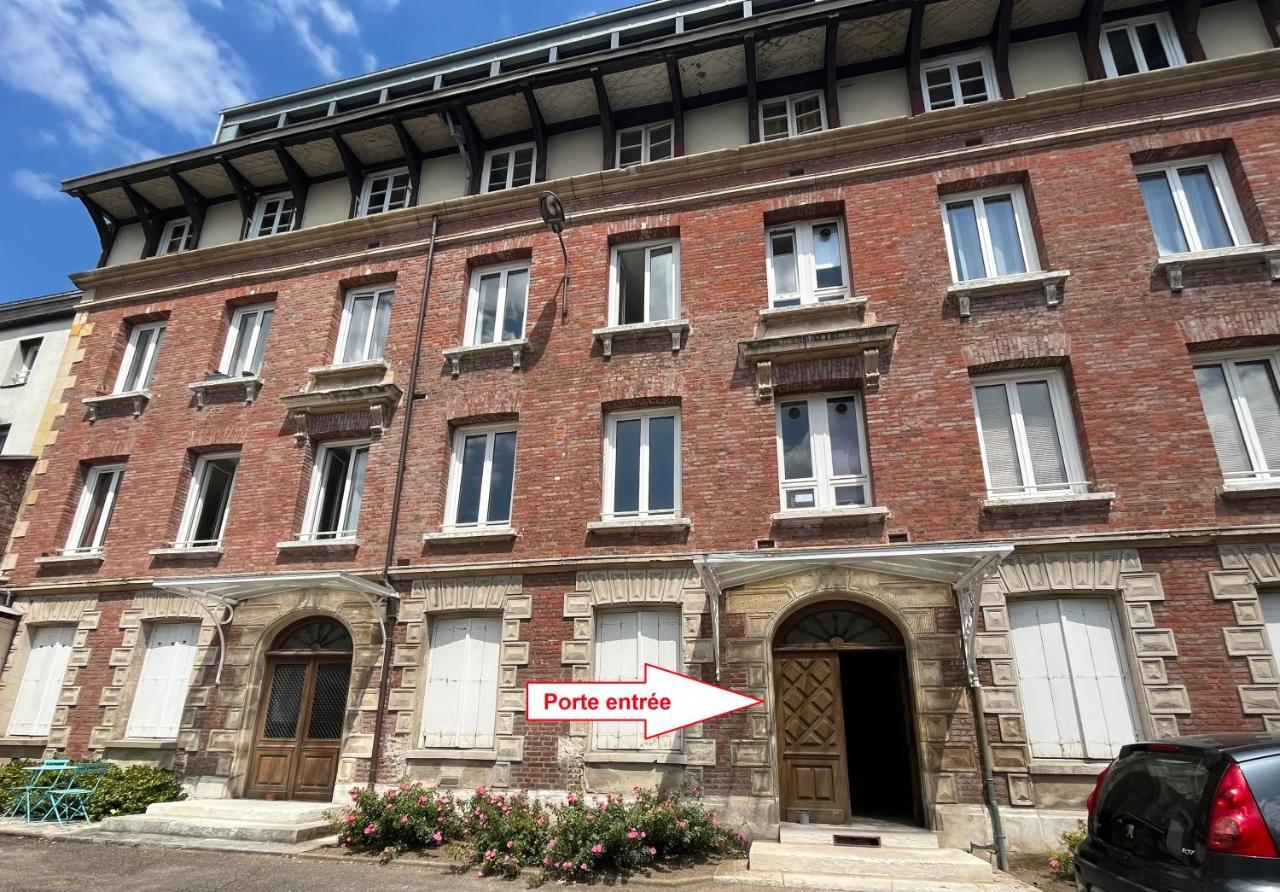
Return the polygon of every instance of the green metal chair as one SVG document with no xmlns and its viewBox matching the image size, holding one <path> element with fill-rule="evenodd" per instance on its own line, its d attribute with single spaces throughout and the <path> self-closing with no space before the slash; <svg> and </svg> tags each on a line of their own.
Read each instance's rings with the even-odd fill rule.
<svg viewBox="0 0 1280 892">
<path fill-rule="evenodd" d="M 74 766 L 71 772 L 72 778 L 68 786 L 51 788 L 47 793 L 49 805 L 48 811 L 43 820 L 53 820 L 61 826 L 66 823 L 81 820 L 88 822 L 90 818 L 87 808 L 87 802 L 97 791 L 106 775 L 109 766 L 107 762 L 87 762 Z"/>
<path fill-rule="evenodd" d="M 29 768 L 30 777 L 26 785 L 18 791 L 11 805 L 5 812 L 3 817 L 23 816 L 27 823 L 43 821 L 49 809 L 49 793 L 56 788 L 70 786 L 74 780 L 74 770 L 69 759 L 45 759 L 39 765 Z"/>
</svg>

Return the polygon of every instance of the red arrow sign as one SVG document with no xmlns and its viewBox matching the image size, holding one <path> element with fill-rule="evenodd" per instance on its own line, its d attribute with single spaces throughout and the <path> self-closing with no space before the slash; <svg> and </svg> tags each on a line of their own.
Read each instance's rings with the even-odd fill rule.
<svg viewBox="0 0 1280 892">
<path fill-rule="evenodd" d="M 697 680 L 652 664 L 645 664 L 644 680 L 632 682 L 528 682 L 526 689 L 526 713 L 528 721 L 590 721 L 643 722 L 648 739 L 762 703 L 762 700 Z"/>
</svg>

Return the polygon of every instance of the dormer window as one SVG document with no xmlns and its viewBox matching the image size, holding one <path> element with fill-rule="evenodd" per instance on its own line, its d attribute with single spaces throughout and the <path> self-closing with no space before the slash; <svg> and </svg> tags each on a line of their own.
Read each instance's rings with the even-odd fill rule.
<svg viewBox="0 0 1280 892">
<path fill-rule="evenodd" d="M 765 100 L 760 103 L 761 135 L 764 142 L 797 136 L 826 129 L 825 110 L 821 94 L 817 92 L 811 92 Z"/>
<path fill-rule="evenodd" d="M 619 168 L 671 158 L 673 154 L 673 132 L 672 121 L 659 122 L 620 130 L 617 139 L 617 164 Z"/>
<path fill-rule="evenodd" d="M 1166 13 L 1128 19 L 1103 26 L 1100 47 L 1104 67 L 1108 78 L 1162 69 L 1186 64 L 1170 18 Z"/>
<path fill-rule="evenodd" d="M 283 192 L 263 196 L 259 198 L 250 226 L 249 237 L 253 238 L 287 232 L 294 228 L 296 212 L 293 196 L 289 193 Z"/>
<path fill-rule="evenodd" d="M 167 222 L 163 228 L 156 252 L 158 256 L 167 255 L 189 250 L 194 247 L 194 227 L 190 217 L 182 217 Z"/>
<path fill-rule="evenodd" d="M 412 201 L 410 176 L 407 167 L 368 175 L 365 179 L 357 209 L 357 216 L 365 216 L 408 207 Z"/>
<path fill-rule="evenodd" d="M 982 51 L 953 55 L 927 61 L 921 65 L 921 77 L 924 101 L 927 111 L 974 104 L 1001 98 L 995 81 L 992 61 L 988 52 Z"/>
<path fill-rule="evenodd" d="M 535 145 L 529 143 L 489 152 L 485 158 L 483 180 L 485 193 L 494 192 L 527 185 L 533 182 L 536 153 Z"/>
</svg>

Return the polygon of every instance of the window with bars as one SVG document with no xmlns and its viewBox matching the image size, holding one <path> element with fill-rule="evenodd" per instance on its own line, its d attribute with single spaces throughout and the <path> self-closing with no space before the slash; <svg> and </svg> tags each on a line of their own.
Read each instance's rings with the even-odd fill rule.
<svg viewBox="0 0 1280 892">
<path fill-rule="evenodd" d="M 1107 77 L 1113 77 L 1161 69 L 1186 64 L 1171 18 L 1166 13 L 1129 19 L 1104 25 L 1100 39 L 1100 50 Z"/>
<path fill-rule="evenodd" d="M 634 324 L 675 319 L 679 314 L 679 246 L 677 241 L 668 240 L 663 242 L 625 244 L 614 247 L 611 252 L 611 268 L 610 325 Z"/>
<path fill-rule="evenodd" d="M 16 737 L 46 737 L 49 733 L 74 642 L 76 627 L 71 625 L 41 626 L 29 627 L 30 648 L 8 727 L 8 735 Z"/>
<path fill-rule="evenodd" d="M 1251 239 L 1226 168 L 1220 155 L 1138 166 L 1136 173 L 1160 256 L 1250 244 Z"/>
<path fill-rule="evenodd" d="M 69 534 L 62 553 L 69 555 L 93 555 L 101 553 L 124 470 L 124 464 L 92 466 L 88 468 Z"/>
<path fill-rule="evenodd" d="M 369 444 L 365 442 L 326 443 L 319 447 L 313 467 L 312 478 L 301 541 L 341 540 L 354 538 L 357 529 L 369 452 Z"/>
<path fill-rule="evenodd" d="M 619 168 L 666 159 L 673 157 L 673 125 L 671 121 L 662 122 L 627 128 L 619 130 L 617 137 L 617 164 Z"/>
<path fill-rule="evenodd" d="M 603 517 L 608 518 L 678 516 L 680 512 L 681 480 L 679 412 L 670 408 L 652 410 L 612 413 L 607 417 L 606 432 L 604 500 Z"/>
<path fill-rule="evenodd" d="M 763 100 L 759 104 L 761 135 L 763 142 L 797 136 L 826 129 L 826 121 L 824 101 L 821 92 L 810 92 Z"/>
<path fill-rule="evenodd" d="M 407 207 L 412 203 L 410 174 L 407 168 L 399 168 L 394 170 L 370 174 L 364 180 L 357 208 L 357 216 L 365 216 Z"/>
<path fill-rule="evenodd" d="M 42 344 L 42 337 L 23 339 L 19 341 L 4 382 L 6 386 L 21 386 L 26 384 L 33 369 Z"/>
<path fill-rule="evenodd" d="M 432 621 L 421 739 L 423 748 L 491 749 L 494 743 L 500 658 L 501 618 L 496 616 L 445 616 Z"/>
<path fill-rule="evenodd" d="M 1088 488 L 1079 452 L 1065 379 L 1056 369 L 974 378 L 973 395 L 980 437 L 979 442 L 990 499 L 1014 499 L 1086 493 Z"/>
<path fill-rule="evenodd" d="M 943 198 L 943 220 L 953 280 L 957 282 L 1018 274 L 1041 269 L 1024 193 L 1020 185 L 949 196 Z"/>
<path fill-rule="evenodd" d="M 594 675 L 596 681 L 637 681 L 644 678 L 646 663 L 675 672 L 681 671 L 681 617 L 678 610 L 645 610 L 640 611 L 601 611 L 595 615 L 595 660 Z M 681 735 L 675 732 L 644 740 L 643 723 L 621 722 L 596 722 L 594 726 L 594 746 L 602 750 L 670 750 L 680 747 Z"/>
<path fill-rule="evenodd" d="M 168 221 L 162 230 L 157 249 L 157 255 L 166 255 L 189 250 L 194 247 L 194 226 L 191 217 L 183 217 Z"/>
<path fill-rule="evenodd" d="M 149 323 L 138 323 L 131 326 L 124 354 L 115 384 L 114 393 L 127 393 L 146 390 L 149 386 L 157 358 L 168 324 L 162 321 Z"/>
<path fill-rule="evenodd" d="M 346 295 L 338 338 L 338 349 L 335 361 L 339 364 L 377 360 L 383 357 L 389 325 L 392 302 L 394 292 L 390 287 L 351 290 Z"/>
<path fill-rule="evenodd" d="M 777 412 L 777 444 L 782 510 L 826 510 L 847 507 L 867 506 L 872 502 L 861 400 L 855 395 L 833 396 L 817 395 L 779 402 Z"/>
<path fill-rule="evenodd" d="M 466 319 L 466 345 L 476 346 L 523 339 L 525 330 L 529 276 L 529 267 L 526 262 L 479 268 L 472 272 Z"/>
<path fill-rule="evenodd" d="M 1137 739 L 1138 727 L 1127 666 L 1120 637 L 1120 626 L 1111 603 L 1103 599 L 1072 598 L 1037 600 L 1010 600 L 1008 607 L 1024 720 L 1033 758 L 1115 758 L 1121 746 Z"/>
<path fill-rule="evenodd" d="M 1194 373 L 1226 487 L 1243 486 L 1260 482 L 1280 482 L 1280 392 L 1277 357 L 1273 351 L 1198 357 L 1194 364 Z"/>
<path fill-rule="evenodd" d="M 974 104 L 1000 98 L 991 57 L 986 51 L 949 56 L 924 62 L 921 66 L 921 83 L 926 110 L 934 110 Z"/>
<path fill-rule="evenodd" d="M 296 210 L 294 199 L 291 193 L 284 192 L 261 196 L 258 200 L 249 230 L 249 237 L 252 238 L 291 231 L 295 226 Z"/>
<path fill-rule="evenodd" d="M 504 527 L 510 525 L 515 466 L 516 430 L 510 425 L 461 428 L 455 432 L 446 512 L 446 527 L 453 529 L 488 527 Z"/>
<path fill-rule="evenodd" d="M 849 293 L 845 245 L 841 223 L 835 219 L 813 222 L 804 222 L 774 227 L 767 231 L 768 283 L 771 307 L 794 306 L 847 297 Z"/>
<path fill-rule="evenodd" d="M 173 545 L 180 548 L 212 548 L 220 546 L 240 457 L 239 451 L 225 453 L 201 455 L 196 459 L 178 538 Z"/>
<path fill-rule="evenodd" d="M 536 153 L 536 147 L 531 143 L 488 152 L 485 157 L 483 172 L 484 192 L 488 193 L 527 185 L 534 182 Z"/>
<path fill-rule="evenodd" d="M 173 739 L 177 737 L 191 679 L 201 626 L 199 622 L 154 624 L 147 630 L 145 655 L 133 697 L 126 734 L 130 739 Z"/>
<path fill-rule="evenodd" d="M 227 376 L 244 376 L 257 375 L 260 371 L 274 315 L 275 303 L 267 303 L 238 308 L 233 312 L 219 370 Z"/>
</svg>

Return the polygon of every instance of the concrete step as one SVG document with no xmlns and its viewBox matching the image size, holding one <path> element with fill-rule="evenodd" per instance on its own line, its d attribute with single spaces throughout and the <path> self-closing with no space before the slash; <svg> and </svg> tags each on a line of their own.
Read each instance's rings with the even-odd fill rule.
<svg viewBox="0 0 1280 892">
<path fill-rule="evenodd" d="M 206 838 L 148 833 L 134 833 L 106 831 L 97 828 L 75 835 L 76 840 L 108 844 L 231 852 L 286 855 L 298 855 L 329 843 L 336 843 L 337 836 L 315 838 L 306 842 L 292 843 Z"/>
<path fill-rule="evenodd" d="M 328 835 L 333 832 L 329 820 L 284 822 L 251 821 L 204 817 L 174 817 L 149 814 L 105 818 L 98 826 L 102 832 L 141 835 L 179 837 L 191 839 L 208 839 L 271 843 L 291 845 Z"/>
<path fill-rule="evenodd" d="M 343 807 L 342 803 L 324 802 L 273 801 L 241 799 L 187 799 L 182 801 L 154 803 L 147 808 L 146 814 L 174 818 L 216 819 L 276 823 L 324 821 L 329 813 L 335 813 Z"/>
<path fill-rule="evenodd" d="M 899 881 L 913 880 L 944 881 L 954 883 L 991 883 L 993 872 L 988 862 L 958 850 L 917 848 L 872 848 L 793 843 L 787 844 L 757 841 L 752 844 L 748 859 L 748 869 L 752 872 L 775 872 L 783 874 L 827 875 L 864 881 L 876 878 Z"/>
<path fill-rule="evenodd" d="M 784 844 L 855 845 L 874 847 L 937 849 L 939 845 L 936 833 L 914 825 L 874 819 L 859 819 L 846 825 L 781 823 L 780 828 L 780 842 Z"/>
<path fill-rule="evenodd" d="M 1022 883 L 1006 874 L 999 875 L 991 882 L 974 883 L 945 880 L 900 879 L 881 877 L 840 876 L 823 874 L 745 870 L 723 870 L 716 873 L 715 882 L 756 887 L 779 887 L 791 889 L 832 890 L 839 892 L 1037 892 L 1033 887 Z"/>
</svg>

